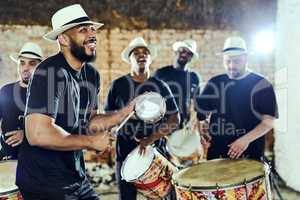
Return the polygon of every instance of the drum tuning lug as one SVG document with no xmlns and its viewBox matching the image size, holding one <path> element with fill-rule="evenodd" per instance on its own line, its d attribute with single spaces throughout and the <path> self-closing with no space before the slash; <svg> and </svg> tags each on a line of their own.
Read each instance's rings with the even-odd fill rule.
<svg viewBox="0 0 300 200">
<path fill-rule="evenodd" d="M 247 182 L 247 181 L 248 180 L 244 179 L 244 183 L 246 195 L 246 200 L 250 199 L 249 198 L 248 194 L 249 195 L 248 193 Z"/>
</svg>

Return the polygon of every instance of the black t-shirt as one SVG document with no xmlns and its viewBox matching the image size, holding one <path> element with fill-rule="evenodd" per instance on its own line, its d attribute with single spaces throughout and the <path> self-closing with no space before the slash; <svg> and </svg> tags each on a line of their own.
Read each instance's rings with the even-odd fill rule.
<svg viewBox="0 0 300 200">
<path fill-rule="evenodd" d="M 28 89 L 25 116 L 34 113 L 40 113 L 49 116 L 55 120 L 55 124 L 62 128 L 67 132 L 71 134 L 84 134 L 83 127 L 81 127 L 84 113 L 88 116 L 92 110 L 96 110 L 98 102 L 98 94 L 100 86 L 100 77 L 97 71 L 89 64 L 85 64 L 79 72 L 72 69 L 65 59 L 62 53 L 58 53 L 42 62 L 37 68 L 31 81 Z M 79 184 L 85 176 L 82 151 L 56 151 L 29 145 L 26 138 L 21 148 L 17 169 L 17 177 L 16 182 L 19 187 L 29 191 L 33 191 L 40 192 L 46 190 L 58 191 L 73 185 Z"/>
<path fill-rule="evenodd" d="M 105 104 L 105 111 L 115 111 L 120 109 L 126 106 L 135 97 L 146 92 L 156 92 L 160 93 L 162 97 L 166 98 L 166 113 L 162 119 L 158 122 L 154 124 L 146 123 L 141 120 L 135 119 L 130 119 L 117 134 L 117 143 L 116 147 L 117 155 L 117 161 L 123 161 L 126 157 L 138 144 L 134 139 L 134 137 L 141 138 L 146 137 L 153 133 L 159 126 L 163 122 L 171 115 L 178 112 L 178 109 L 173 96 L 167 84 L 160 80 L 154 77 L 151 77 L 143 83 L 139 83 L 133 80 L 129 74 L 124 76 L 123 76 L 113 82 L 109 91 Z"/>
<path fill-rule="evenodd" d="M 198 112 L 197 116 L 200 121 L 206 119 L 208 113 L 211 113 L 210 120 L 209 131 L 212 138 L 212 143 L 209 150 L 225 155 L 229 149 L 228 145 L 241 136 L 246 134 L 257 126 L 261 121 L 261 115 L 269 115 L 278 118 L 277 105 L 275 95 L 272 85 L 263 77 L 254 73 L 249 73 L 247 76 L 239 80 L 230 79 L 226 74 L 219 75 L 210 79 L 201 94 L 197 99 Z M 265 137 L 261 137 L 250 144 L 245 153 L 246 156 L 259 159 L 259 157 L 263 155 L 264 149 Z"/>
<path fill-rule="evenodd" d="M 192 99 L 199 94 L 200 89 L 199 85 L 200 81 L 200 79 L 198 74 L 192 71 L 186 71 L 174 68 L 173 66 L 166 66 L 164 67 L 159 69 L 155 72 L 154 76 L 162 80 L 167 83 L 171 90 L 174 96 L 175 100 L 180 112 L 181 121 L 181 125 L 186 124 L 190 119 L 190 113 L 191 99 Z"/>
<path fill-rule="evenodd" d="M 11 156 L 13 160 L 17 158 L 20 145 L 16 147 L 11 147 L 5 143 L 4 139 L 8 139 L 4 135 L 4 134 L 11 131 L 20 130 L 24 130 L 23 117 L 25 108 L 26 100 L 26 94 L 27 88 L 20 86 L 20 82 L 11 83 L 6 85 L 1 88 L 0 93 L 0 120 L 2 120 L 1 125 L 2 134 L 1 141 L 2 148 L 1 151 L 4 156 Z"/>
</svg>

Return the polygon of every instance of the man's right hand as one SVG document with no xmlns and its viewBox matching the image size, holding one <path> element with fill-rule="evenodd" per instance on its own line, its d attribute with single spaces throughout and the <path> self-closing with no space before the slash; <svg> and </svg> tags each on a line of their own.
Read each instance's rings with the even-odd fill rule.
<svg viewBox="0 0 300 200">
<path fill-rule="evenodd" d="M 91 149 L 102 152 L 108 150 L 112 147 L 112 142 L 116 140 L 116 137 L 111 133 L 107 131 L 102 131 L 104 132 L 98 132 L 90 137 L 92 137 L 92 142 L 90 148 Z"/>
</svg>

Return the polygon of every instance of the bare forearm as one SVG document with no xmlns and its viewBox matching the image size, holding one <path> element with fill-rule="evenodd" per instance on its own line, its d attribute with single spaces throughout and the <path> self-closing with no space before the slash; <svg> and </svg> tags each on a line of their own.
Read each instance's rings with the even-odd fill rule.
<svg viewBox="0 0 300 200">
<path fill-rule="evenodd" d="M 54 125 L 43 129 L 44 130 L 36 130 L 34 139 L 29 139 L 29 143 L 34 146 L 37 146 L 42 147 L 47 149 L 63 151 L 79 150 L 89 148 L 90 145 L 91 147 L 92 140 L 92 136 L 78 135 L 71 135 L 61 128 L 55 125 Z M 28 134 L 32 134 L 26 130 L 27 134 L 27 138 L 33 138 L 28 135 Z"/>
<path fill-rule="evenodd" d="M 126 107 L 118 112 L 114 112 L 103 114 L 98 114 L 96 115 L 90 120 L 89 125 L 88 127 L 90 132 L 94 133 L 98 131 L 102 131 L 105 130 L 110 129 L 115 126 L 121 123 L 128 114 Z"/>
<path fill-rule="evenodd" d="M 264 116 L 262 122 L 257 125 L 254 129 L 249 132 L 244 136 L 242 137 L 246 137 L 249 142 L 252 142 L 257 139 L 263 136 L 267 133 L 273 128 L 274 122 L 274 118 L 270 116 Z"/>
</svg>

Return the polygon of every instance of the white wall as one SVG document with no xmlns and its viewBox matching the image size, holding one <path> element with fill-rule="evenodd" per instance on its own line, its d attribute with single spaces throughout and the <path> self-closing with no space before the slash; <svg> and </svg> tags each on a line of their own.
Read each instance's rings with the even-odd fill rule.
<svg viewBox="0 0 300 200">
<path fill-rule="evenodd" d="M 277 29 L 277 49 L 275 58 L 276 62 L 275 79 L 276 91 L 278 100 L 280 119 L 276 122 L 275 141 L 275 155 L 277 171 L 289 186 L 300 192 L 300 28 L 299 24 L 300 12 L 300 0 L 278 0 Z"/>
</svg>

